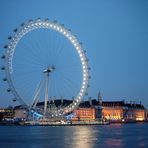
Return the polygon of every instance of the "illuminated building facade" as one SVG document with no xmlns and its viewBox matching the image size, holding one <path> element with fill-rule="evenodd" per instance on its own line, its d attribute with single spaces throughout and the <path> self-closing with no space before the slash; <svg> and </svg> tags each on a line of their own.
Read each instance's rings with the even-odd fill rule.
<svg viewBox="0 0 148 148">
<path fill-rule="evenodd" d="M 3 119 L 10 119 L 14 118 L 14 110 L 12 109 L 8 109 L 10 108 L 5 109 L 1 108 L 3 109 L 0 109 L 0 121 Z"/>
<path fill-rule="evenodd" d="M 27 119 L 27 114 L 26 109 L 20 108 L 15 108 L 14 113 L 14 118 L 16 118 Z"/>
<path fill-rule="evenodd" d="M 71 119 L 74 121 L 94 121 L 96 118 L 96 112 L 95 108 L 91 107 L 87 108 L 78 108 L 78 109 L 74 111 L 75 116 Z"/>
<path fill-rule="evenodd" d="M 125 120 L 127 120 L 142 121 L 147 119 L 146 114 L 147 111 L 144 106 L 140 103 L 140 104 L 131 103 L 129 104 L 124 104 L 126 105 L 125 118 L 124 116 Z"/>
<path fill-rule="evenodd" d="M 102 97 L 100 93 L 98 93 L 98 100 L 89 98 L 89 100 L 88 101 L 84 101 L 81 103 L 79 105 L 77 109 L 73 111 L 71 119 L 73 121 L 96 121 L 100 120 L 114 122 L 128 122 L 143 121 L 148 120 L 148 112 L 144 106 L 140 103 L 139 104 L 133 103 L 126 103 L 123 101 L 102 101 Z M 54 102 L 50 102 L 48 105 L 50 106 L 54 103 L 54 106 L 57 107 L 63 107 L 69 105 L 74 100 L 68 100 L 62 99 L 64 100 L 54 100 Z M 15 118 L 27 118 L 27 114 L 25 111 L 25 109 L 23 109 L 19 107 L 20 108 L 15 108 Z M 40 102 L 39 104 L 38 102 L 38 107 L 42 108 L 44 104 L 44 102 Z"/>
<path fill-rule="evenodd" d="M 126 122 L 131 121 L 142 121 L 146 120 L 145 115 L 146 110 L 143 105 L 139 104 L 127 104 L 123 102 L 125 101 L 113 101 L 111 102 L 103 102 L 102 107 L 103 105 L 103 109 L 102 112 L 103 118 L 104 120 L 115 121 L 128 121 Z"/>
<path fill-rule="evenodd" d="M 124 107 L 122 106 L 122 102 L 103 102 L 102 106 L 103 106 L 102 112 L 102 116 L 104 120 L 110 120 L 108 121 L 113 120 L 122 120 L 124 117 Z"/>
<path fill-rule="evenodd" d="M 76 115 L 77 118 L 74 118 L 74 120 L 80 120 L 78 121 L 87 120 L 98 120 L 100 119 L 104 121 L 117 122 L 130 122 L 143 121 L 148 120 L 148 113 L 145 107 L 140 103 L 141 104 L 131 103 L 126 103 L 123 101 L 102 101 L 102 97 L 100 93 L 98 93 L 98 100 L 92 100 L 86 101 L 80 104 L 78 109 L 74 111 Z"/>
</svg>

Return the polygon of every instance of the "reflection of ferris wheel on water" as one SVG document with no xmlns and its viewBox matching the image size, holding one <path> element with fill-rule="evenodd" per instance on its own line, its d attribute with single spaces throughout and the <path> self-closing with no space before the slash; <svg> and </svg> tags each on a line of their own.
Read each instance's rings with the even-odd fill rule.
<svg viewBox="0 0 148 148">
<path fill-rule="evenodd" d="M 77 40 L 76 36 L 72 35 L 71 31 L 66 29 L 63 25 L 59 25 L 56 21 L 52 22 L 47 19 L 45 20 L 38 19 L 36 20 L 30 20 L 25 24 L 23 23 L 19 29 L 14 29 L 14 35 L 8 37 L 9 41 L 8 45 L 5 45 L 6 51 L 2 58 L 5 62 L 5 64 L 2 68 L 2 70 L 5 70 L 6 76 L 3 80 L 8 82 L 9 87 L 7 91 L 12 93 L 15 97 L 14 102 L 15 100 L 23 105 L 27 106 L 32 109 L 36 109 L 36 106 L 39 101 L 44 101 L 44 109 L 42 110 L 42 114 L 46 115 L 48 111 L 48 102 L 53 101 L 58 98 L 69 99 L 73 97 L 73 101 L 70 105 L 63 107 L 59 107 L 51 113 L 53 117 L 54 116 L 59 116 L 72 111 L 76 107 L 78 106 L 87 92 L 88 83 L 89 75 L 88 61 L 86 57 L 85 52 L 82 47 L 81 43 Z"/>
</svg>

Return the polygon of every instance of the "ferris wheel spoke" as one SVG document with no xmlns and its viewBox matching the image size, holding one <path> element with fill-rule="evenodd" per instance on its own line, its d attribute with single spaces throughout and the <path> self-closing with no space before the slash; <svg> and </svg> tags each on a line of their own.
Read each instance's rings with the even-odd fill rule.
<svg viewBox="0 0 148 148">
<path fill-rule="evenodd" d="M 71 79 L 70 75 L 68 78 L 68 76 L 66 77 L 65 78 L 63 74 L 61 74 L 62 77 L 61 78 L 63 82 L 63 85 L 64 83 L 66 87 L 67 85 L 67 90 L 71 91 L 71 93 L 74 92 L 76 92 L 76 89 L 78 92 L 78 84 L 77 84 L 73 81 L 69 79 Z M 66 90 L 65 91 L 66 93 Z"/>
<path fill-rule="evenodd" d="M 30 47 L 28 47 L 25 45 L 21 45 L 23 44 L 19 45 L 19 48 L 23 49 L 19 52 L 22 52 L 22 56 L 20 57 L 21 54 L 18 54 L 18 58 L 21 59 L 18 61 L 22 62 L 22 59 L 26 58 L 24 59 L 29 61 L 28 62 L 30 61 L 30 63 L 35 62 L 37 63 L 35 64 L 40 64 L 41 62 L 40 61 L 40 57 L 39 59 L 38 55 L 33 52 L 34 49 Z M 23 61 L 26 62 L 28 61 Z"/>
</svg>

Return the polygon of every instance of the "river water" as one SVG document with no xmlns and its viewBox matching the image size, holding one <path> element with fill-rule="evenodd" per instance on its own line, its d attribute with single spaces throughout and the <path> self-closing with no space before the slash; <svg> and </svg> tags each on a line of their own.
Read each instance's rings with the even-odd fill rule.
<svg viewBox="0 0 148 148">
<path fill-rule="evenodd" d="M 0 126 L 0 148 L 109 148 L 117 148 L 115 147 L 122 148 L 148 148 L 148 123 L 139 123 L 137 124 L 114 124 L 110 125 L 88 126 L 69 126 L 61 127 L 39 126 Z"/>
</svg>

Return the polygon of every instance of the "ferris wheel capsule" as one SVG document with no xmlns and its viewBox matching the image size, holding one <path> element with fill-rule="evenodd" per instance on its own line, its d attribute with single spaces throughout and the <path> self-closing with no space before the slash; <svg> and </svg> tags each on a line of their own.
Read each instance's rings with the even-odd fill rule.
<svg viewBox="0 0 148 148">
<path fill-rule="evenodd" d="M 22 23 L 21 26 L 22 27 L 26 24 L 24 23 Z"/>
<path fill-rule="evenodd" d="M 13 98 L 12 101 L 15 102 L 17 101 L 16 98 Z"/>
<path fill-rule="evenodd" d="M 5 59 L 5 55 L 3 55 L 2 54 L 1 59 Z"/>
<path fill-rule="evenodd" d="M 3 81 L 7 81 L 7 78 L 3 78 Z"/>
<path fill-rule="evenodd" d="M 1 70 L 5 70 L 5 67 L 3 66 L 2 65 Z"/>
<path fill-rule="evenodd" d="M 45 21 L 49 21 L 48 17 L 47 19 L 46 17 Z"/>
<path fill-rule="evenodd" d="M 13 38 L 11 37 L 10 35 L 8 38 L 9 40 Z"/>
<path fill-rule="evenodd" d="M 7 92 L 10 92 L 11 90 L 11 88 L 9 88 L 8 87 Z"/>
<path fill-rule="evenodd" d="M 5 49 L 8 48 L 8 45 L 5 45 L 4 47 Z"/>
<path fill-rule="evenodd" d="M 29 23 L 33 21 L 31 18 L 28 22 L 29 22 Z"/>
<path fill-rule="evenodd" d="M 18 31 L 17 27 L 15 30 L 14 28 L 14 32 L 17 32 Z"/>
</svg>

